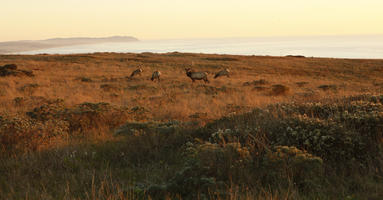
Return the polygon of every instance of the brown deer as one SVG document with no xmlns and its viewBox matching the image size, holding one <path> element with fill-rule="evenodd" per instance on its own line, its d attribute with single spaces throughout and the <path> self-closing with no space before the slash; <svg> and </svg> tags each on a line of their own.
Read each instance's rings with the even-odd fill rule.
<svg viewBox="0 0 383 200">
<path fill-rule="evenodd" d="M 195 72 L 191 70 L 193 69 L 189 68 L 185 68 L 186 74 L 187 76 L 191 78 L 194 83 L 196 79 L 197 80 L 204 80 L 205 83 L 209 83 L 209 81 L 207 77 L 207 73 L 205 72 Z"/>
</svg>

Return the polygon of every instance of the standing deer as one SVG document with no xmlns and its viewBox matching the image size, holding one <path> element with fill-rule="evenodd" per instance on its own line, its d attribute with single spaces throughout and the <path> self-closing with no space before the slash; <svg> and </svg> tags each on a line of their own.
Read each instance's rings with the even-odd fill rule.
<svg viewBox="0 0 383 200">
<path fill-rule="evenodd" d="M 197 80 L 204 80 L 205 83 L 209 83 L 209 81 L 207 77 L 207 73 L 205 72 L 195 72 L 190 69 L 192 68 L 185 68 L 186 74 L 187 76 L 191 78 L 194 83 L 196 79 Z"/>
</svg>

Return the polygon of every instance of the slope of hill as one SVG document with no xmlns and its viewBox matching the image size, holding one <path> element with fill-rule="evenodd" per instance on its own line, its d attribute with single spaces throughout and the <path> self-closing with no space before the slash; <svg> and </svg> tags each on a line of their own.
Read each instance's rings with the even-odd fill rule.
<svg viewBox="0 0 383 200">
<path fill-rule="evenodd" d="M 69 38 L 55 38 L 44 40 L 28 40 L 18 41 L 0 42 L 0 54 L 14 53 L 16 52 L 29 51 L 49 48 L 58 47 L 88 44 L 106 43 L 111 42 L 129 42 L 138 41 L 138 39 L 130 36 L 112 36 L 114 37 L 94 38 L 83 37 Z"/>
</svg>

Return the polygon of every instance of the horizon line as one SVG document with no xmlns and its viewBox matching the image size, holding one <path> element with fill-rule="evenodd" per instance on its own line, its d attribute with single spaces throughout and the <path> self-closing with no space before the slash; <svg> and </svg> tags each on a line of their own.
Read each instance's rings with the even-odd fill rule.
<svg viewBox="0 0 383 200">
<path fill-rule="evenodd" d="M 50 38 L 40 39 L 28 39 L 0 41 L 0 43 L 7 42 L 11 42 L 32 41 L 42 41 L 54 39 L 77 39 L 75 38 L 83 39 L 90 38 L 95 39 L 102 38 L 123 37 L 132 37 L 138 39 L 138 41 L 148 41 L 169 40 L 183 40 L 204 39 L 236 39 L 257 38 L 300 38 L 321 37 L 352 37 L 371 36 L 369 37 L 378 36 L 383 36 L 383 33 L 378 33 L 376 34 L 329 34 L 307 35 L 285 35 L 251 36 L 238 36 L 216 37 L 185 37 L 163 38 L 148 38 L 150 39 L 140 38 L 135 36 L 129 35 L 120 35 L 98 36 L 81 36 L 65 37 L 55 36 Z"/>
</svg>

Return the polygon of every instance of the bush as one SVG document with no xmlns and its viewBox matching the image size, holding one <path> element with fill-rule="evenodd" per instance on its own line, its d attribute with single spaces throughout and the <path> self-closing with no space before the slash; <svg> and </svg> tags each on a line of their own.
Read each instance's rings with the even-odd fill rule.
<svg viewBox="0 0 383 200">
<path fill-rule="evenodd" d="M 246 147 L 242 147 L 240 143 L 230 143 L 223 145 L 208 142 L 201 144 L 195 144 L 188 142 L 184 147 L 184 167 L 165 183 L 160 185 L 153 185 L 148 188 L 149 194 L 153 196 L 167 194 L 180 195 L 182 198 L 187 199 L 206 198 L 217 191 L 225 191 L 232 177 L 236 179 L 238 175 L 246 165 L 250 163 L 251 159 L 250 152 Z M 160 188 L 162 192 L 158 192 Z"/>
<path fill-rule="evenodd" d="M 258 79 L 260 80 L 255 80 L 251 82 L 247 82 L 243 83 L 243 86 L 248 86 L 252 85 L 255 86 L 259 86 L 268 84 L 270 83 L 266 80 L 264 79 Z"/>
<path fill-rule="evenodd" d="M 9 153 L 29 151 L 37 150 L 40 146 L 48 145 L 53 138 L 61 137 L 65 137 L 69 132 L 69 124 L 64 121 L 52 119 L 47 120 L 43 122 L 32 119 L 25 117 L 9 117 L 3 118 L 3 116 L 0 120 L 0 139 L 1 151 L 5 153 Z"/>
<path fill-rule="evenodd" d="M 338 170 L 349 171 L 361 170 L 364 171 L 373 171 L 383 165 L 382 153 L 383 149 L 382 139 L 383 137 L 383 113 L 382 96 L 361 96 L 344 99 L 336 102 L 322 103 L 288 104 L 283 104 L 271 105 L 264 109 L 256 109 L 249 113 L 241 115 L 226 117 L 209 124 L 205 127 L 197 131 L 198 136 L 206 140 L 208 137 L 208 132 L 213 132 L 218 129 L 231 129 L 244 136 L 249 134 L 265 142 L 265 146 L 294 146 L 299 149 L 306 150 L 310 153 L 323 159 L 327 166 Z M 260 134 L 265 137 L 259 137 Z"/>
<path fill-rule="evenodd" d="M 338 87 L 335 85 L 320 85 L 318 88 L 324 91 L 333 90 L 333 91 L 337 91 Z"/>
<path fill-rule="evenodd" d="M 321 158 L 308 153 L 305 151 L 300 150 L 295 147 L 283 146 L 276 146 L 272 148 L 272 151 L 268 152 L 263 162 L 263 166 L 262 166 L 267 173 L 264 173 L 262 178 L 264 183 L 267 183 L 273 185 L 283 185 L 287 188 L 289 184 L 293 184 L 302 191 L 309 191 L 311 192 L 319 189 L 324 175 L 323 161 Z"/>
<path fill-rule="evenodd" d="M 26 113 L 26 116 L 22 115 L 19 115 L 11 117 L 2 117 L 0 123 L 0 142 L 4 151 L 12 151 L 13 149 L 29 151 L 32 150 L 36 150 L 39 146 L 43 146 L 50 143 L 52 138 L 68 136 L 81 136 L 93 133 L 97 134 L 110 131 L 110 130 L 119 126 L 125 122 L 128 118 L 128 111 L 123 109 L 114 107 L 106 103 L 83 103 L 70 108 L 65 107 L 64 101 L 61 99 L 57 99 L 53 100 L 48 100 L 42 105 L 37 107 Z M 22 99 L 17 99 L 17 103 L 21 103 Z"/>
<path fill-rule="evenodd" d="M 35 120 L 45 121 L 49 119 L 54 119 L 66 121 L 69 123 L 70 133 L 80 133 L 85 134 L 92 130 L 108 130 L 116 127 L 122 124 L 127 118 L 127 111 L 122 109 L 116 108 L 107 103 L 88 103 L 88 102 L 77 105 L 72 108 L 66 108 L 64 105 L 62 100 L 58 100 L 56 101 L 50 102 L 39 107 L 35 108 L 31 111 L 26 114 Z"/>
<path fill-rule="evenodd" d="M 275 84 L 277 85 L 273 85 L 271 90 L 270 95 L 276 96 L 281 95 L 286 95 L 289 91 L 290 89 L 286 86 L 279 84 Z"/>
</svg>

